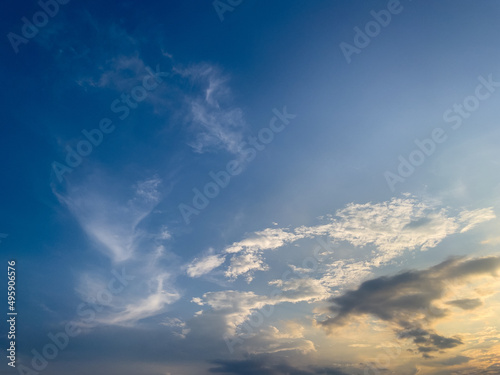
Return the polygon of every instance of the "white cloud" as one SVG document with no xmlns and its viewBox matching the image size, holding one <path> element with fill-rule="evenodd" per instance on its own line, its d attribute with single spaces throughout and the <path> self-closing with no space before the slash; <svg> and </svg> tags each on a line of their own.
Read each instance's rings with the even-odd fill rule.
<svg viewBox="0 0 500 375">
<path fill-rule="evenodd" d="M 225 273 L 225 276 L 232 280 L 236 279 L 239 275 L 245 275 L 247 282 L 251 282 L 253 279 L 253 271 L 267 271 L 269 268 L 267 264 L 265 264 L 262 258 L 262 254 L 254 252 L 246 252 L 248 253 L 239 254 L 232 257 L 228 268 Z"/>
<path fill-rule="evenodd" d="M 287 243 L 293 242 L 301 237 L 292 233 L 290 233 L 283 229 L 268 228 L 258 232 L 256 232 L 254 236 L 233 244 L 224 250 L 227 253 L 235 253 L 243 251 L 256 251 L 274 249 L 281 247 Z"/>
<path fill-rule="evenodd" d="M 361 247 L 372 244 L 380 251 L 396 255 L 405 250 L 418 248 L 425 250 L 436 245 L 447 236 L 456 232 L 460 226 L 457 219 L 447 215 L 446 209 L 433 206 L 424 202 L 419 202 L 415 199 L 395 199 L 382 203 L 350 204 L 345 208 L 336 212 L 336 218 L 332 218 L 328 224 L 314 227 L 301 227 L 296 229 L 296 233 L 305 236 L 327 235 L 337 241 L 344 241 L 356 246 Z"/>
<path fill-rule="evenodd" d="M 253 292 L 244 292 L 233 290 L 227 290 L 225 291 L 205 293 L 202 298 L 193 298 L 193 302 L 203 306 L 204 305 L 209 307 L 224 319 L 226 326 L 226 332 L 230 334 L 235 334 L 238 326 L 240 325 L 249 317 L 253 310 L 259 309 L 271 303 L 268 297 L 258 295 Z"/>
<path fill-rule="evenodd" d="M 294 278 L 286 281 L 280 280 L 274 280 L 269 283 L 271 285 L 275 285 L 280 288 L 282 292 L 279 296 L 279 301 L 282 302 L 293 302 L 291 303 L 306 301 L 311 302 L 324 300 L 330 296 L 330 290 L 324 286 L 321 280 L 310 278 Z"/>
<path fill-rule="evenodd" d="M 282 229 L 269 228 L 262 231 L 256 232 L 254 236 L 233 244 L 224 250 L 226 254 L 234 254 L 231 259 L 230 264 L 225 274 L 228 278 L 235 280 L 239 275 L 244 275 L 249 283 L 252 280 L 254 271 L 264 271 L 268 270 L 268 266 L 263 261 L 262 251 L 276 249 L 296 240 L 299 237 Z"/>
<path fill-rule="evenodd" d="M 359 204 L 352 203 L 337 211 L 335 217 L 329 217 L 327 223 L 315 226 L 303 226 L 290 230 L 278 228 L 268 228 L 258 232 L 246 239 L 232 244 L 223 251 L 227 254 L 233 254 L 226 275 L 231 280 L 243 275 L 250 281 L 255 271 L 264 271 L 270 269 L 264 262 L 263 251 L 276 249 L 293 243 L 300 239 L 327 236 L 335 242 L 344 242 L 359 248 L 370 246 L 374 249 L 370 260 L 366 262 L 343 262 L 342 267 L 356 268 L 358 277 L 367 276 L 370 268 L 382 266 L 408 250 L 418 249 L 424 251 L 436 246 L 444 239 L 452 234 L 466 232 L 482 222 L 496 218 L 492 208 L 486 208 L 469 211 L 465 210 L 451 215 L 450 210 L 428 201 L 419 201 L 411 196 L 403 198 L 394 198 L 387 202 Z M 334 282 L 330 274 L 330 283 L 342 281 L 337 275 Z M 354 282 L 357 277 L 353 277 L 349 282 Z M 340 263 L 331 265 L 338 267 Z"/>
<path fill-rule="evenodd" d="M 158 235 L 158 239 L 162 240 L 166 240 L 171 239 L 172 235 L 171 234 L 166 226 L 162 226 L 160 233 Z"/>
<path fill-rule="evenodd" d="M 362 281 L 368 278 L 372 274 L 373 264 L 378 262 L 356 261 L 351 259 L 349 260 L 337 260 L 325 264 L 325 270 L 321 277 L 321 283 L 330 289 L 339 288 L 339 287 L 346 288 L 357 286 Z"/>
<path fill-rule="evenodd" d="M 204 257 L 195 259 L 188 265 L 187 270 L 187 274 L 191 277 L 196 278 L 194 277 L 199 277 L 208 273 L 219 266 L 224 263 L 225 257 L 221 255 L 209 255 Z"/>
</svg>

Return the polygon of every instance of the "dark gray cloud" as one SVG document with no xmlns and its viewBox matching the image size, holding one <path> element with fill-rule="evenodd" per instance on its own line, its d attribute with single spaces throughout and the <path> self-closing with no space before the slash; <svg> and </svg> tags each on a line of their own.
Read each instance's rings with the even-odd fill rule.
<svg viewBox="0 0 500 375">
<path fill-rule="evenodd" d="M 448 366 L 452 366 L 466 363 L 470 361 L 472 359 L 471 358 L 464 356 L 460 356 L 462 355 L 458 356 L 439 361 L 440 362 L 436 362 L 440 365 Z"/>
<path fill-rule="evenodd" d="M 209 372 L 214 373 L 240 375 L 252 375 L 256 374 L 263 375 L 346 375 L 348 374 L 337 368 L 331 367 L 318 367 L 300 368 L 292 365 L 277 357 L 265 355 L 263 356 L 252 356 L 244 360 L 222 360 L 214 361 L 213 364 L 217 366 L 210 369 Z"/>
<path fill-rule="evenodd" d="M 476 298 L 477 299 L 462 299 L 446 302 L 446 304 L 458 307 L 464 310 L 471 310 L 476 308 L 482 305 L 483 304 L 481 300 Z"/>
<path fill-rule="evenodd" d="M 444 317 L 450 313 L 447 309 L 438 308 L 434 303 L 443 299 L 448 283 L 461 283 L 475 275 L 489 275 L 496 276 L 500 265 L 500 257 L 487 257 L 474 259 L 452 258 L 428 269 L 416 271 L 412 270 L 388 277 L 381 277 L 364 282 L 355 290 L 351 290 L 340 296 L 331 298 L 332 304 L 329 309 L 336 315 L 318 323 L 328 330 L 336 326 L 343 326 L 356 317 L 367 314 L 375 316 L 396 326 L 396 334 L 401 338 L 411 339 L 417 345 L 418 351 L 426 358 L 432 357 L 427 353 L 436 352 L 463 344 L 459 337 L 443 337 L 429 327 L 432 320 Z M 477 299 L 465 299 L 447 302 L 451 305 L 465 309 L 472 309 L 481 305 L 481 301 Z"/>
</svg>

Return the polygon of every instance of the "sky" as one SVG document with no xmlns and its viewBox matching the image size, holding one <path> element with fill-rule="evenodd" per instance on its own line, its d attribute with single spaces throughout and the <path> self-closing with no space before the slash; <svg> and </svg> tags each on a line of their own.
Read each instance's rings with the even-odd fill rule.
<svg viewBox="0 0 500 375">
<path fill-rule="evenodd" d="M 500 4 L 495 0 L 285 1 L 218 0 L 214 1 L 128 1 L 24 0 L 5 3 L 0 14 L 2 99 L 0 253 L 4 269 L 0 289 L 6 304 L 1 343 L 7 353 L 14 340 L 14 359 L 3 358 L 0 374 L 193 375 L 225 374 L 304 375 L 462 375 L 500 374 L 500 147 L 500 51 L 498 45 Z M 7 261 L 15 261 L 15 338 L 10 338 L 8 317 Z"/>
</svg>

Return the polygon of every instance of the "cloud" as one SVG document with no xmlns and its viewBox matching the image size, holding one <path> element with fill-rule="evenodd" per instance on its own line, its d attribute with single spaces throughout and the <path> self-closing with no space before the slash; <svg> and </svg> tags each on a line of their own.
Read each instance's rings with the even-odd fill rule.
<svg viewBox="0 0 500 375">
<path fill-rule="evenodd" d="M 358 261 L 350 259 L 338 260 L 328 262 L 325 264 L 326 270 L 322 275 L 321 280 L 322 284 L 330 288 L 336 288 L 340 287 L 344 288 L 353 287 L 368 277 L 372 274 L 373 264 L 369 261 Z"/>
<path fill-rule="evenodd" d="M 482 222 L 494 219 L 496 217 L 492 210 L 488 208 L 481 209 L 472 211 L 465 211 L 460 214 L 459 221 L 465 225 L 460 232 L 462 233 L 467 231 L 473 228 Z"/>
<path fill-rule="evenodd" d="M 56 193 L 61 202 L 65 204 L 82 229 L 92 240 L 90 251 L 98 250 L 109 259 L 109 267 L 95 264 L 80 273 L 76 290 L 83 301 L 102 305 L 90 325 L 133 325 L 140 321 L 157 315 L 165 311 L 167 307 L 177 301 L 181 296 L 174 286 L 175 275 L 179 272 L 175 266 L 178 261 L 175 255 L 166 250 L 164 245 L 171 237 L 164 225 L 159 230 L 149 230 L 143 220 L 149 216 L 162 197 L 162 181 L 157 175 L 137 181 L 132 184 L 118 183 L 97 171 L 80 185 L 69 185 L 65 194 Z M 115 293 L 109 302 L 99 300 L 99 296 L 109 292 L 109 283 L 113 276 L 112 269 L 123 269 L 134 281 L 128 282 L 125 288 L 119 292 Z"/>
<path fill-rule="evenodd" d="M 187 274 L 191 277 L 199 277 L 208 273 L 219 266 L 224 263 L 225 257 L 221 255 L 207 255 L 207 256 L 200 258 L 195 259 L 188 265 L 187 270 Z"/>
<path fill-rule="evenodd" d="M 136 190 L 135 192 L 138 197 L 143 199 L 147 202 L 157 203 L 160 199 L 161 195 L 158 189 L 162 182 L 162 181 L 158 176 L 154 176 L 154 177 L 147 179 L 143 181 L 140 181 L 134 186 Z"/>
<path fill-rule="evenodd" d="M 176 62 L 172 55 L 162 50 L 160 40 L 155 37 L 149 37 L 150 46 L 157 49 L 156 60 L 151 60 L 139 52 L 141 40 L 117 24 L 102 24 L 89 14 L 85 14 L 82 22 L 86 25 L 91 25 L 90 30 L 72 29 L 63 41 L 52 46 L 57 54 L 59 65 L 66 71 L 76 65 L 79 69 L 71 73 L 71 79 L 86 91 L 109 90 L 117 91 L 119 99 L 123 95 L 129 95 L 132 88 L 141 84 L 143 78 L 156 68 L 164 73 L 162 77 L 163 82 L 156 88 L 149 91 L 144 101 L 152 105 L 155 114 L 172 117 L 175 121 L 169 121 L 169 127 L 174 123 L 181 123 L 188 136 L 184 138 L 195 153 L 217 152 L 223 150 L 243 159 L 240 145 L 247 127 L 242 109 L 232 104 L 232 95 L 229 85 L 229 78 L 216 66 L 206 63 L 196 63 L 186 66 Z M 87 36 L 87 46 L 75 41 L 83 34 Z M 81 54 L 74 49 L 83 50 Z"/>
<path fill-rule="evenodd" d="M 471 229 L 476 225 L 496 217 L 491 208 L 460 212 L 458 216 L 449 216 L 448 210 L 430 202 L 419 201 L 415 198 L 400 199 L 394 198 L 390 201 L 381 203 L 351 204 L 335 213 L 339 219 L 332 218 L 329 224 L 313 227 L 301 227 L 296 229 L 296 234 L 305 236 L 316 235 L 327 235 L 337 241 L 344 241 L 358 247 L 362 247 L 371 244 L 375 246 L 381 256 L 379 261 L 385 261 L 385 257 L 392 259 L 403 251 L 418 248 L 423 251 L 436 246 L 440 242 L 449 235 L 459 232 L 464 232 Z"/>
<path fill-rule="evenodd" d="M 233 244 L 225 249 L 224 253 L 229 254 L 237 254 L 232 256 L 229 266 L 225 273 L 226 277 L 233 280 L 242 275 L 245 275 L 248 282 L 252 280 L 254 271 L 265 271 L 269 269 L 263 260 L 262 251 L 279 248 L 286 244 L 294 241 L 299 237 L 282 229 L 269 228 L 262 231 L 257 232 L 251 237 Z"/>
<path fill-rule="evenodd" d="M 164 284 L 169 281 L 170 275 L 166 274 L 154 275 L 154 280 L 156 284 L 154 288 L 146 293 L 146 297 L 134 300 L 124 306 L 120 309 L 105 317 L 99 319 L 100 323 L 111 324 L 122 324 L 133 323 L 156 315 L 164 309 L 166 305 L 176 302 L 180 297 L 179 293 L 168 288 Z"/>
<path fill-rule="evenodd" d="M 446 302 L 446 304 L 461 308 L 461 309 L 466 310 L 472 310 L 482 305 L 483 304 L 481 300 L 478 298 L 474 298 L 476 299 L 463 299 Z"/>
<path fill-rule="evenodd" d="M 138 84 L 138 77 L 141 77 L 147 74 L 146 67 L 147 67 L 137 53 L 130 55 L 122 55 L 116 56 L 109 60 L 99 68 L 95 78 L 94 77 L 82 78 L 78 81 L 80 85 L 84 86 L 88 85 L 94 87 L 112 89 L 119 91 L 127 91 Z"/>
<path fill-rule="evenodd" d="M 477 276 L 496 276 L 496 272 L 500 267 L 500 256 L 473 259 L 453 258 L 428 269 L 417 271 L 408 271 L 389 277 L 381 277 L 363 282 L 357 289 L 349 291 L 340 296 L 331 298 L 330 311 L 336 315 L 317 323 L 331 333 L 335 327 L 341 327 L 349 323 L 357 317 L 364 315 L 372 315 L 393 325 L 395 331 L 400 338 L 410 338 L 417 346 L 419 352 L 429 357 L 428 353 L 450 348 L 463 344 L 462 340 L 457 337 L 445 337 L 438 334 L 430 327 L 430 322 L 448 315 L 449 311 L 436 305 L 446 297 L 446 287 L 449 282 L 463 283 Z M 458 305 L 469 307 L 478 302 L 470 299 L 458 301 Z"/>
<path fill-rule="evenodd" d="M 244 348 L 247 353 L 254 354 L 266 354 L 277 353 L 294 352 L 305 354 L 316 351 L 315 345 L 311 340 L 305 339 L 303 335 L 304 329 L 300 324 L 292 322 L 288 322 L 281 330 L 273 326 L 264 326 L 257 332 L 248 336 L 244 342 Z"/>
<path fill-rule="evenodd" d="M 472 359 L 470 358 L 465 356 L 459 355 L 461 356 L 457 356 L 443 360 L 437 362 L 437 364 L 445 366 L 453 366 L 463 364 L 468 362 Z"/>
<path fill-rule="evenodd" d="M 254 271 L 265 271 L 269 270 L 268 265 L 264 263 L 263 259 L 263 255 L 259 253 L 250 252 L 246 252 L 232 257 L 228 268 L 225 273 L 225 276 L 232 280 L 236 279 L 239 275 L 245 275 L 247 282 L 251 282 L 253 279 L 253 275 Z"/>
<path fill-rule="evenodd" d="M 123 99 L 123 95 L 130 95 L 131 89 L 141 84 L 144 77 L 157 69 L 163 72 L 161 84 L 147 92 L 147 96 L 142 101 L 147 102 L 153 106 L 155 113 L 166 113 L 165 109 L 175 108 L 180 109 L 178 103 L 172 104 L 179 88 L 177 81 L 171 78 L 175 75 L 172 56 L 165 53 L 158 53 L 155 59 L 149 62 L 138 50 L 138 40 L 125 29 L 115 24 L 109 25 L 101 24 L 89 15 L 82 22 L 93 26 L 90 32 L 76 28 L 72 25 L 70 33 L 66 33 L 67 38 L 63 40 L 58 39 L 54 47 L 61 70 L 72 70 L 70 78 L 85 91 L 93 93 L 100 91 L 114 91 Z M 83 32 L 87 36 L 87 45 L 82 44 L 80 38 Z M 77 55 L 75 48 L 84 52 Z M 68 84 L 66 79 L 63 84 Z"/>
<path fill-rule="evenodd" d="M 329 295 L 329 289 L 323 285 L 321 281 L 313 278 L 294 278 L 286 281 L 280 280 L 271 281 L 269 284 L 278 286 L 281 290 L 280 295 L 283 301 L 288 302 L 313 301 L 320 301 L 326 299 Z"/>
<path fill-rule="evenodd" d="M 500 244 L 500 236 L 495 236 L 497 237 L 491 237 L 481 242 L 481 244 L 488 245 L 496 245 Z"/>
<path fill-rule="evenodd" d="M 217 67 L 206 64 L 198 64 L 185 68 L 177 67 L 173 70 L 183 77 L 189 79 L 191 85 L 195 85 L 198 89 L 197 93 L 185 96 L 186 103 L 190 110 L 189 119 L 191 131 L 195 134 L 194 140 L 188 143 L 196 153 L 202 153 L 223 150 L 235 155 L 239 155 L 241 143 L 246 126 L 241 109 L 230 105 L 231 99 L 231 92 L 227 83 L 229 79 L 221 74 Z"/>
<path fill-rule="evenodd" d="M 178 318 L 166 318 L 164 322 L 160 323 L 163 325 L 172 328 L 173 330 L 174 335 L 180 338 L 185 339 L 187 334 L 190 333 L 191 330 L 186 326 L 186 322 L 183 321 Z"/>
<path fill-rule="evenodd" d="M 242 141 L 242 131 L 244 124 L 242 111 L 238 109 L 232 109 L 224 112 L 220 109 L 216 109 L 198 102 L 191 102 L 191 113 L 193 123 L 198 125 L 195 140 L 188 144 L 198 153 L 204 153 L 210 150 L 223 149 L 233 154 L 237 154 L 240 148 L 238 146 Z"/>
<path fill-rule="evenodd" d="M 302 239 L 326 236 L 336 242 L 344 242 L 359 248 L 371 246 L 374 250 L 369 261 L 349 263 L 344 260 L 336 266 L 357 268 L 360 272 L 360 276 L 366 276 L 372 268 L 386 264 L 406 251 L 416 249 L 424 251 L 436 246 L 447 237 L 456 233 L 463 233 L 483 222 L 495 218 L 492 207 L 474 210 L 464 210 L 452 215 L 449 210 L 429 201 L 419 201 L 415 197 L 394 198 L 387 202 L 358 204 L 350 203 L 344 208 L 337 211 L 335 217 L 330 217 L 325 224 L 313 226 L 301 226 L 294 229 L 274 228 L 267 228 L 252 235 L 225 248 L 223 253 L 232 256 L 225 276 L 232 280 L 244 275 L 251 282 L 254 271 L 265 271 L 269 269 L 263 258 L 263 251 L 274 250 Z"/>
<path fill-rule="evenodd" d="M 172 236 L 167 227 L 168 226 L 164 226 L 166 225 L 162 226 L 160 233 L 158 235 L 158 239 L 165 240 L 171 239 L 172 237 Z"/>
<path fill-rule="evenodd" d="M 252 291 L 243 291 L 229 290 L 214 292 L 210 292 L 203 294 L 202 298 L 193 297 L 192 302 L 196 303 L 201 306 L 208 306 L 209 310 L 204 310 L 200 315 L 216 315 L 223 320 L 225 328 L 223 334 L 233 336 L 240 334 L 239 328 L 255 311 L 260 310 L 265 316 L 270 316 L 275 305 L 286 302 L 291 303 L 296 303 L 305 301 L 310 302 L 324 300 L 329 295 L 328 290 L 317 280 L 305 278 L 306 279 L 293 279 L 285 281 L 279 280 L 270 283 L 279 286 L 281 290 L 277 290 L 270 296 L 260 295 L 256 294 Z"/>
<path fill-rule="evenodd" d="M 254 310 L 259 309 L 271 303 L 271 300 L 265 296 L 258 295 L 251 291 L 247 292 L 232 290 L 227 290 L 225 291 L 205 293 L 202 298 L 194 298 L 192 301 L 202 306 L 205 305 L 210 307 L 212 311 L 217 312 L 217 315 L 224 317 L 226 327 L 225 331 L 231 334 L 235 333 L 238 326 L 242 324 Z"/>
<path fill-rule="evenodd" d="M 349 347 L 362 348 L 370 347 L 372 345 L 364 344 L 350 344 Z"/>
<path fill-rule="evenodd" d="M 285 244 L 293 242 L 300 238 L 304 238 L 302 236 L 298 236 L 283 229 L 268 228 L 264 230 L 257 232 L 253 236 L 239 242 L 234 243 L 225 249 L 225 253 L 238 253 L 243 251 L 248 252 L 253 252 L 263 250 L 275 249 L 284 246 Z"/>
<path fill-rule="evenodd" d="M 251 356 L 247 359 L 243 360 L 221 360 L 213 361 L 213 364 L 219 366 L 210 369 L 210 372 L 217 373 L 239 375 L 251 375 L 255 374 L 270 375 L 346 375 L 346 373 L 335 367 L 320 367 L 312 366 L 308 367 L 293 365 L 285 360 L 278 357 L 275 358 L 270 356 Z"/>
<path fill-rule="evenodd" d="M 112 261 L 117 262 L 125 261 L 133 256 L 138 242 L 143 234 L 138 226 L 145 217 L 149 215 L 160 199 L 161 195 L 159 189 L 161 181 L 157 176 L 138 182 L 125 192 L 130 198 L 124 201 L 116 196 L 122 191 L 118 187 L 116 192 L 103 192 L 107 188 L 113 188 L 112 183 L 97 172 L 87 182 L 80 185 L 69 185 L 65 194 L 54 192 L 60 201 L 68 208 L 87 234 L 98 243 L 102 245 L 99 249 L 103 251 Z M 109 182 L 109 186 L 103 187 Z"/>
</svg>

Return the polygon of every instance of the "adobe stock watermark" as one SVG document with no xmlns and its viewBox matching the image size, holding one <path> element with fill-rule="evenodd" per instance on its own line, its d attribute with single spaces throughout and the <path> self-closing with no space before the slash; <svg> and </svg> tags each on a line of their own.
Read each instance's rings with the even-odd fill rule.
<svg viewBox="0 0 500 375">
<path fill-rule="evenodd" d="M 242 0 L 215 0 L 212 4 L 221 22 L 225 21 L 224 20 L 224 13 L 228 12 L 233 12 L 237 6 L 238 6 L 244 1 Z"/>
<path fill-rule="evenodd" d="M 130 281 L 134 280 L 135 276 L 127 275 L 124 268 L 119 274 L 116 270 L 112 271 L 113 278 L 108 283 L 106 288 L 99 290 L 90 301 L 78 305 L 76 311 L 81 320 L 77 321 L 71 321 L 65 324 L 64 330 L 54 333 L 48 332 L 48 342 L 38 351 L 35 347 L 31 351 L 32 356 L 30 366 L 19 363 L 16 368 L 20 375 L 37 375 L 48 367 L 50 361 L 55 360 L 59 353 L 66 349 L 70 343 L 70 339 L 76 337 L 82 333 L 80 325 L 88 325 L 95 321 L 96 317 L 96 313 L 100 312 L 112 302 L 113 298 L 123 291 Z"/>
<path fill-rule="evenodd" d="M 230 353 L 233 354 L 236 347 L 241 345 L 248 338 L 257 333 L 259 328 L 263 326 L 266 320 L 272 316 L 274 312 L 274 306 L 271 304 L 263 306 L 259 309 L 252 312 L 246 321 L 241 324 L 240 328 L 240 332 L 232 336 L 225 334 L 223 338 Z M 302 269 L 307 269 L 307 273 L 303 273 L 299 272 L 295 269 L 284 271 L 277 283 L 275 281 L 274 285 L 281 285 L 285 282 L 298 278 L 306 278 L 310 277 L 310 273 L 316 272 L 323 260 L 320 255 L 323 253 L 333 254 L 335 250 L 335 245 L 329 240 L 325 240 L 322 238 L 316 238 L 318 244 L 313 250 L 313 255 L 305 257 L 302 262 Z M 283 293 L 283 289 L 275 288 L 270 294 L 270 298 L 280 297 Z"/>
<path fill-rule="evenodd" d="M 448 138 L 446 130 L 441 127 L 436 127 L 431 132 L 430 137 L 420 140 L 416 138 L 414 142 L 417 147 L 409 153 L 407 159 L 401 155 L 398 156 L 399 164 L 395 172 L 385 171 L 384 174 L 389 189 L 394 193 L 396 184 L 405 182 L 415 171 L 417 167 L 421 166 L 425 161 L 429 157 L 436 151 L 438 145 L 444 143 Z M 443 114 L 443 120 L 447 123 L 451 123 L 451 130 L 458 130 L 466 119 L 470 118 L 471 114 L 479 109 L 481 101 L 488 100 L 500 85 L 500 81 L 494 81 L 490 73 L 487 79 L 482 76 L 477 77 L 479 83 L 476 87 L 473 95 L 469 95 L 463 99 L 462 103 L 455 103 L 452 108 L 446 110 Z"/>
<path fill-rule="evenodd" d="M 29 40 L 37 36 L 41 28 L 45 27 L 49 22 L 50 18 L 54 18 L 59 13 L 60 5 L 64 5 L 68 4 L 70 0 L 41 0 L 37 2 L 41 10 L 33 14 L 30 21 L 27 17 L 21 17 L 22 25 L 20 31 L 20 35 L 13 32 L 8 32 L 7 37 L 15 53 L 19 53 L 19 46 L 23 44 L 27 44 Z"/>
<path fill-rule="evenodd" d="M 371 43 L 372 39 L 378 36 L 382 30 L 390 24 L 393 16 L 401 13 L 404 9 L 399 0 L 389 0 L 387 4 L 387 9 L 384 9 L 377 12 L 373 10 L 370 13 L 373 19 L 367 22 L 362 30 L 359 26 L 354 27 L 353 45 L 342 41 L 339 46 L 348 64 L 350 64 L 352 60 L 351 56 L 354 54 L 360 54 L 364 48 L 365 48 Z"/>
<path fill-rule="evenodd" d="M 197 215 L 209 205 L 210 201 L 218 196 L 221 190 L 227 187 L 230 182 L 232 177 L 239 175 L 242 171 L 242 161 L 235 159 L 228 162 L 225 168 L 215 173 L 210 170 L 209 177 L 213 180 L 206 183 L 202 189 L 194 188 L 192 190 L 194 194 L 192 201 L 192 205 L 182 203 L 178 205 L 179 210 L 186 224 L 190 224 L 192 215 Z M 254 160 L 258 151 L 263 151 L 267 145 L 273 141 L 276 134 L 284 130 L 285 128 L 296 115 L 288 113 L 285 105 L 281 112 L 275 108 L 271 111 L 276 115 L 271 118 L 268 127 L 264 127 L 259 130 L 256 137 L 250 135 L 247 142 L 242 142 L 238 147 L 245 155 L 245 162 L 250 162 Z"/>
<path fill-rule="evenodd" d="M 77 143 L 75 149 L 69 145 L 65 147 L 66 153 L 65 164 L 54 160 L 52 163 L 52 168 L 59 182 L 62 182 L 64 174 L 71 172 L 82 163 L 84 157 L 89 156 L 95 148 L 99 146 L 102 142 L 105 134 L 111 134 L 116 128 L 112 119 L 105 117 L 99 121 L 98 127 L 90 130 L 82 129 L 82 134 L 84 138 Z M 143 101 L 148 97 L 149 93 L 155 90 L 163 81 L 162 77 L 168 77 L 169 73 L 161 72 L 158 64 L 154 73 L 151 68 L 147 67 L 146 70 L 148 74 L 143 77 L 142 82 L 134 87 L 127 93 L 122 93 L 120 97 L 111 102 L 110 107 L 111 112 L 117 114 L 119 120 L 123 121 L 130 115 L 131 111 L 137 108 L 139 103 Z"/>
</svg>

